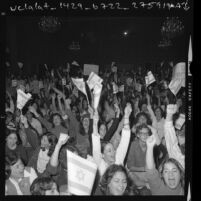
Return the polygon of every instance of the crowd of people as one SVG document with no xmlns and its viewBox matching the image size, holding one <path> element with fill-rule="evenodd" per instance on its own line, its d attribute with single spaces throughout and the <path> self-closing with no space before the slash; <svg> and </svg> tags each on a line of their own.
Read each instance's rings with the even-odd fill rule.
<svg viewBox="0 0 201 201">
<path fill-rule="evenodd" d="M 152 72 L 156 81 L 147 86 L 145 82 L 146 69 L 140 68 L 125 70 L 114 66 L 109 69 L 100 70 L 99 75 L 103 80 L 99 103 L 97 108 L 94 107 L 94 95 L 86 84 L 87 96 L 78 90 L 72 79 L 82 78 L 86 81 L 89 76 L 83 75 L 83 69 L 69 64 L 67 68 L 50 70 L 46 67 L 46 73 L 39 75 L 27 76 L 22 73 L 18 75 L 9 74 L 6 78 L 6 109 L 5 162 L 5 195 L 75 195 L 68 191 L 68 175 L 67 150 L 87 160 L 93 161 L 97 166 L 97 172 L 91 192 L 91 196 L 106 195 L 110 196 L 115 195 L 184 195 L 185 149 L 185 122 L 180 129 L 174 125 L 180 114 L 185 114 L 185 90 L 181 89 L 177 95 L 172 94 L 171 90 L 167 87 L 171 80 L 172 68 Z M 31 98 L 21 110 L 17 107 L 17 89 L 32 94 Z M 66 139 L 60 138 L 61 133 L 66 135 Z"/>
</svg>

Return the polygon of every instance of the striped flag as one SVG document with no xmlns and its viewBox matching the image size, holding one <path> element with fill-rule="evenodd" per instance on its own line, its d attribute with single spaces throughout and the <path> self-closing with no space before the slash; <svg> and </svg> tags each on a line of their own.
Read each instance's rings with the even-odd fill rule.
<svg viewBox="0 0 201 201">
<path fill-rule="evenodd" d="M 68 190 L 71 194 L 78 195 L 91 195 L 91 193 L 93 186 L 96 174 L 97 169 L 97 165 L 91 161 L 90 161 L 79 156 L 67 150 L 67 163 L 68 171 L 67 175 L 68 181 Z"/>
</svg>

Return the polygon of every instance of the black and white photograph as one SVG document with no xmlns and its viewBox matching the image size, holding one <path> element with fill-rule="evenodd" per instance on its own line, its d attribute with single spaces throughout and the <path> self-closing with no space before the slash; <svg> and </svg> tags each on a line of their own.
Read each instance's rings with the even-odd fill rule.
<svg viewBox="0 0 201 201">
<path fill-rule="evenodd" d="M 192 167 L 192 76 L 190 67 L 193 57 L 193 23 L 191 1 L 163 2 L 137 1 L 126 4 L 119 2 L 103 2 L 91 1 L 87 4 L 75 2 L 61 1 L 50 9 L 51 4 L 25 2 L 20 4 L 18 2 L 9 4 L 8 12 L 1 13 L 5 22 L 5 40 L 3 44 L 5 77 L 2 77 L 5 87 L 4 118 L 4 126 L 5 134 L 2 139 L 5 143 L 3 161 L 5 165 L 5 187 L 4 194 L 7 199 L 10 195 L 51 196 L 134 196 L 141 197 L 167 196 L 178 197 L 191 201 Z M 134 15 L 138 8 L 143 10 L 143 15 Z M 152 14 L 152 8 L 157 14 Z M 78 16 L 76 9 L 80 12 Z M 125 12 L 129 14 L 120 15 Z"/>
</svg>

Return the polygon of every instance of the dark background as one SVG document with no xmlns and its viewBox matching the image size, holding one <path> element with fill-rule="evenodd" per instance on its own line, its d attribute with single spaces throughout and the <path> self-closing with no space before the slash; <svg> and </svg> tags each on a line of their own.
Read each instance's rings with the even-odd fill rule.
<svg viewBox="0 0 201 201">
<path fill-rule="evenodd" d="M 47 33 L 43 32 L 38 28 L 39 16 L 32 17 L 20 16 L 16 16 L 14 17 L 6 17 L 6 44 L 10 50 L 10 59 L 13 68 L 17 68 L 17 61 L 20 61 L 24 63 L 25 71 L 32 72 L 39 68 L 39 65 L 45 63 L 51 66 L 64 65 L 67 61 L 71 61 L 75 60 L 81 63 L 94 63 L 102 66 L 109 64 L 113 61 L 124 64 L 131 64 L 135 66 L 148 63 L 156 63 L 164 60 L 169 61 L 185 61 L 186 59 L 188 48 L 188 40 L 187 38 L 188 28 L 184 19 L 181 19 L 185 26 L 185 30 L 184 34 L 176 38 L 173 42 L 173 46 L 166 48 L 159 48 L 158 45 L 161 38 L 160 29 L 165 17 L 140 17 L 130 18 L 106 17 L 102 18 L 98 17 L 90 18 L 84 17 L 74 18 L 60 17 L 61 23 L 61 28 L 55 33 Z M 73 40 L 79 42 L 82 49 L 76 52 L 68 50 L 68 47 Z M 123 34 L 124 31 L 128 31 L 126 38 Z"/>
</svg>

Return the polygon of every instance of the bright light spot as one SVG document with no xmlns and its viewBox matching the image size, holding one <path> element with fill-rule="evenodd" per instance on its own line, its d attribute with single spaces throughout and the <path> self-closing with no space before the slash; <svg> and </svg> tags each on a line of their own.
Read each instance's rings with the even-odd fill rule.
<svg viewBox="0 0 201 201">
<path fill-rule="evenodd" d="M 126 31 L 123 33 L 124 35 L 125 36 L 129 33 Z"/>
</svg>

